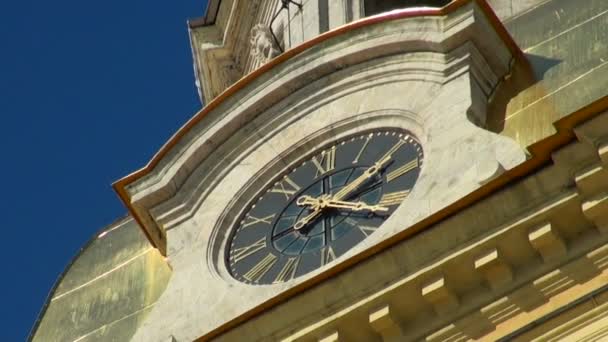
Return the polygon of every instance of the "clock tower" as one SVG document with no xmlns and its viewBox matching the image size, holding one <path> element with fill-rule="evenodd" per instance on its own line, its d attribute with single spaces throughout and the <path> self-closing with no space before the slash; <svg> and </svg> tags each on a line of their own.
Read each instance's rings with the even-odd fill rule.
<svg viewBox="0 0 608 342">
<path fill-rule="evenodd" d="M 62 338 L 119 336 L 132 341 L 429 341 L 588 338 L 606 335 L 604 297 L 608 250 L 608 177 L 603 164 L 608 161 L 608 104 L 604 88 L 586 81 L 605 82 L 607 47 L 604 40 L 583 56 L 576 47 L 566 50 L 567 42 L 605 31 L 594 27 L 608 8 L 603 4 L 575 7 L 566 0 L 528 1 L 445 0 L 412 1 L 322 0 L 276 0 L 270 1 L 210 0 L 205 17 L 189 22 L 197 86 L 204 106 L 163 147 L 146 166 L 113 184 L 130 216 L 102 234 L 112 235 L 115 229 L 144 232 L 137 244 L 145 242 L 150 254 L 142 270 L 130 270 L 132 275 L 145 274 L 138 292 L 145 300 L 121 306 L 122 318 L 138 317 L 127 333 L 108 323 L 87 334 L 69 329 Z M 567 9 L 576 16 L 552 22 L 551 30 L 535 24 Z M 87 302 L 80 297 L 72 306 L 47 306 L 59 317 Z M 34 341 L 54 324 L 45 313 L 33 333 Z M 103 261 L 83 255 L 83 267 Z M 552 46 L 561 48 L 561 60 L 551 58 Z M 119 290 L 133 283 L 116 279 L 113 286 Z M 104 298 L 100 311 L 118 305 Z M 114 256 L 132 248 L 133 243 L 114 250 Z M 586 59 L 584 72 L 571 65 Z M 563 320 L 581 311 L 571 324 Z M 85 298 L 98 298 L 92 289 Z"/>
</svg>

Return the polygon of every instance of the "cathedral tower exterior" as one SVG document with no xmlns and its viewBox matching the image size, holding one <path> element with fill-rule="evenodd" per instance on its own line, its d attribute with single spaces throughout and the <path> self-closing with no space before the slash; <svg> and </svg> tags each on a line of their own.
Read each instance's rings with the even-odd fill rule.
<svg viewBox="0 0 608 342">
<path fill-rule="evenodd" d="M 535 0 L 338 0 L 210 0 L 204 17 L 189 22 L 196 80 L 203 107 L 169 140 L 145 167 L 117 181 L 113 186 L 130 215 L 99 232 L 68 267 L 53 291 L 29 338 L 34 341 L 347 341 L 600 340 L 608 337 L 608 90 L 608 5 L 605 1 Z"/>
</svg>

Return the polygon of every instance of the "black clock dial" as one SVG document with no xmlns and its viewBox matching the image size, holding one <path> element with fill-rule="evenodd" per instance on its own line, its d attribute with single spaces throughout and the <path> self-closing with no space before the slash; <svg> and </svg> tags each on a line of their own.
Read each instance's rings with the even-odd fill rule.
<svg viewBox="0 0 608 342">
<path fill-rule="evenodd" d="M 276 179 L 248 208 L 229 238 L 226 257 L 229 270 L 233 277 L 243 282 L 255 284 L 268 284 L 285 282 L 326 265 L 375 232 L 408 195 L 417 180 L 423 160 L 422 147 L 411 134 L 402 131 L 385 130 L 364 133 L 339 141 L 313 153 L 288 173 Z"/>
</svg>

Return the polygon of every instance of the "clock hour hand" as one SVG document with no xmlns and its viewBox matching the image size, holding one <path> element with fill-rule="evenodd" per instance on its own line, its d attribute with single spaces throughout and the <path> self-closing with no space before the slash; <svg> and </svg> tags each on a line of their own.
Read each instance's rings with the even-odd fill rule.
<svg viewBox="0 0 608 342">
<path fill-rule="evenodd" d="M 298 198 L 296 202 L 297 205 L 303 207 L 301 206 L 321 207 L 322 196 L 320 197 L 314 197 L 306 195 L 303 195 Z"/>
<path fill-rule="evenodd" d="M 369 205 L 362 201 L 357 202 L 341 201 L 330 199 L 326 202 L 326 206 L 331 208 L 348 209 L 355 211 L 359 211 L 366 210 L 374 212 L 379 211 L 388 211 L 390 208 L 378 205 Z"/>
<path fill-rule="evenodd" d="M 320 206 L 316 206 L 318 207 L 314 207 L 314 209 L 311 213 L 297 221 L 294 226 L 294 230 L 299 230 L 306 226 L 308 223 L 316 218 L 320 215 L 322 210 Z"/>
</svg>

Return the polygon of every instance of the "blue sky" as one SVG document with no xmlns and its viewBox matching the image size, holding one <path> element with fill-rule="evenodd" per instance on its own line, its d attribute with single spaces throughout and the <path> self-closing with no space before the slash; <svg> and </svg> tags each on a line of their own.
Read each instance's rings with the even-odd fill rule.
<svg viewBox="0 0 608 342">
<path fill-rule="evenodd" d="M 101 228 L 126 214 L 126 210 L 111 188 L 111 183 L 144 165 L 165 141 L 201 107 L 196 91 L 186 21 L 203 15 L 207 0 L 157 1 L 153 0 L 57 1 L 23 0 L 1 2 L 0 7 L 0 143 L 1 152 L 0 178 L 3 182 L 0 199 L 3 241 L 2 298 L 3 341 L 21 341 L 26 337 L 52 285 L 79 248 Z"/>
</svg>

